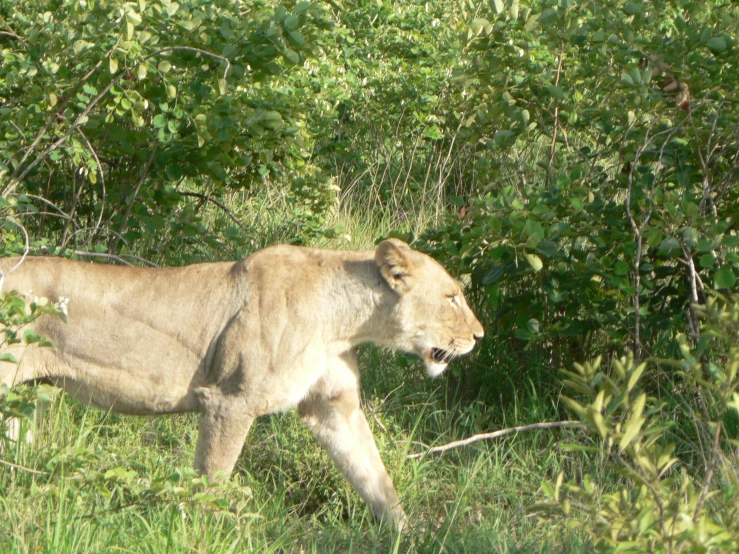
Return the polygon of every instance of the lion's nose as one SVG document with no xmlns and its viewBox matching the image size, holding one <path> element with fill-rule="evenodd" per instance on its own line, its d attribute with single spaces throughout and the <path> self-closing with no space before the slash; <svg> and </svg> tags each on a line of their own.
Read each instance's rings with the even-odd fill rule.
<svg viewBox="0 0 739 554">
<path fill-rule="evenodd" d="M 484 329 L 481 323 L 473 315 L 470 322 L 473 339 L 478 342 L 484 338 Z"/>
</svg>

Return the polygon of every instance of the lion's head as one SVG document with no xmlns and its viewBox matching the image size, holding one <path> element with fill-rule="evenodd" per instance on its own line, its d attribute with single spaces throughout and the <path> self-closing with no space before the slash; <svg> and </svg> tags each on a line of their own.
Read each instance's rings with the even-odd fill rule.
<svg viewBox="0 0 739 554">
<path fill-rule="evenodd" d="M 453 358 L 470 352 L 477 341 L 484 337 L 484 329 L 467 304 L 458 281 L 451 277 L 441 265 L 427 255 L 415 251 L 398 239 L 388 239 L 379 244 L 374 256 L 383 277 L 399 297 L 394 310 L 395 323 L 401 332 L 393 340 L 394 347 L 417 354 L 424 360 L 427 374 L 432 377 L 440 375 Z"/>
</svg>

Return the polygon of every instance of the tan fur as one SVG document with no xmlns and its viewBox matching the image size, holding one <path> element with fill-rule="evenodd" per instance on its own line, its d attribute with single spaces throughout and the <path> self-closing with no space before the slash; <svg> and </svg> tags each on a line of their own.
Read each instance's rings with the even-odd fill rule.
<svg viewBox="0 0 739 554">
<path fill-rule="evenodd" d="M 450 358 L 469 352 L 483 335 L 483 328 L 467 306 L 459 284 L 438 263 L 395 238 L 381 243 L 375 251 L 334 251 L 285 246 L 269 247 L 240 262 L 203 264 L 179 268 L 133 268 L 84 263 L 54 258 L 27 258 L 19 268 L 5 278 L 5 290 L 16 289 L 52 299 L 69 298 L 67 325 L 55 318 L 40 319 L 35 330 L 53 341 L 56 349 L 15 348 L 20 365 L 0 364 L 0 380 L 9 386 L 39 378 L 54 383 L 82 402 L 119 413 L 142 415 L 200 411 L 199 437 L 194 464 L 199 471 L 213 477 L 219 470 L 230 475 L 254 417 L 297 406 L 300 417 L 379 518 L 389 518 L 402 527 L 405 520 L 395 489 L 384 467 L 359 402 L 359 380 L 354 347 L 366 341 L 419 354 L 432 377 L 441 374 Z M 0 260 L 0 266 L 6 273 L 18 260 Z"/>
</svg>

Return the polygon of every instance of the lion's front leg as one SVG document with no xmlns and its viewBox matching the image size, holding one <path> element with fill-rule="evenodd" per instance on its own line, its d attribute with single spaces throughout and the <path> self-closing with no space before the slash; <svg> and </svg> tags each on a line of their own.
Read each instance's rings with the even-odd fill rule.
<svg viewBox="0 0 739 554">
<path fill-rule="evenodd" d="M 314 390 L 311 395 L 299 404 L 298 412 L 304 424 L 309 428 L 329 454 L 338 467 L 365 501 L 369 504 L 376 518 L 393 521 L 400 529 L 405 527 L 407 522 L 396 491 L 383 463 L 366 419 L 360 408 L 358 385 L 339 392 L 335 390 L 320 390 L 320 382 L 318 390 Z"/>
<path fill-rule="evenodd" d="M 229 477 L 235 465 L 243 446 L 247 434 L 253 421 L 254 417 L 247 409 L 243 398 L 231 395 L 225 395 L 216 388 L 202 387 L 196 390 L 201 409 L 201 413 L 199 425 L 199 435 L 195 454 L 194 467 L 200 473 L 213 478 L 217 472 L 222 471 L 225 477 Z"/>
</svg>

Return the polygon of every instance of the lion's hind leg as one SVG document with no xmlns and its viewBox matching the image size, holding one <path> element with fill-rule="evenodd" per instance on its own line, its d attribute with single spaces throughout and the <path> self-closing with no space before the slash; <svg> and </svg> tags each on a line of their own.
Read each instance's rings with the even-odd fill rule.
<svg viewBox="0 0 739 554">
<path fill-rule="evenodd" d="M 195 391 L 201 407 L 201 412 L 199 426 L 199 435 L 195 454 L 194 467 L 201 474 L 214 478 L 218 472 L 222 472 L 225 478 L 229 477 L 235 465 L 254 417 L 246 408 L 246 403 L 243 397 L 236 395 L 226 395 L 214 387 L 201 387 Z"/>
</svg>

